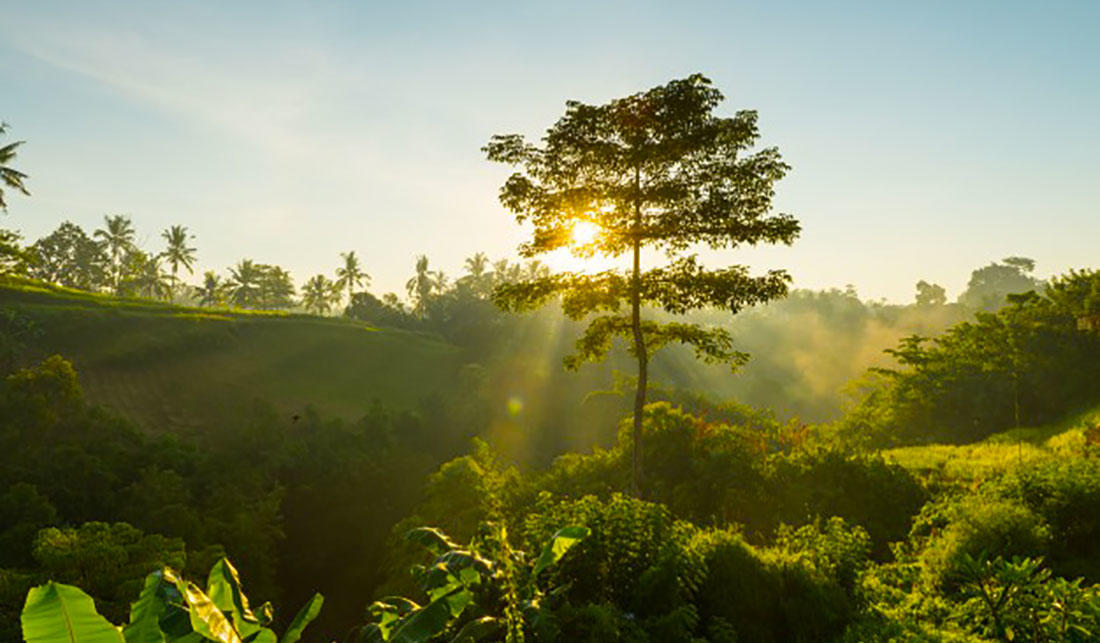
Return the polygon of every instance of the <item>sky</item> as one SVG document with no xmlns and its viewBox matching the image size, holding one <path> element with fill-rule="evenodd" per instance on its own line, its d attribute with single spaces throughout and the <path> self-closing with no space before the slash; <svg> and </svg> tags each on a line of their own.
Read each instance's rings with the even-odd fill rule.
<svg viewBox="0 0 1100 643">
<path fill-rule="evenodd" d="M 30 198 L 12 194 L 0 224 L 35 240 L 68 219 L 92 231 L 107 214 L 130 214 L 145 249 L 161 249 L 160 230 L 184 224 L 196 235 L 197 269 L 222 272 L 242 258 L 282 265 L 301 283 L 317 272 L 332 275 L 344 251 L 355 250 L 372 277 L 371 292 L 403 292 L 418 253 L 454 277 L 465 258 L 480 250 L 495 258 L 513 255 L 525 232 L 496 200 L 509 168 L 487 163 L 480 149 L 496 132 L 538 136 L 561 115 L 568 98 L 597 104 L 701 71 L 727 96 L 718 114 L 757 109 L 763 146 L 777 146 L 794 170 L 777 185 L 776 210 L 796 215 L 804 233 L 792 247 L 748 248 L 707 256 L 707 263 L 788 269 L 801 289 L 855 286 L 862 298 L 910 302 L 918 279 L 943 284 L 952 298 L 964 288 L 971 270 L 1010 255 L 1034 257 L 1041 277 L 1100 262 L 1100 2 L 621 2 L 127 2 L 0 1 L 0 118 L 11 126 L 3 141 L 26 140 L 13 166 L 29 175 Z"/>
</svg>

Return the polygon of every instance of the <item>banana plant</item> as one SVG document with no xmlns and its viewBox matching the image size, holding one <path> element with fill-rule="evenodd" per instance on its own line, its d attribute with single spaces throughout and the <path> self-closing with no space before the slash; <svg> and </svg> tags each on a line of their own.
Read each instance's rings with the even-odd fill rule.
<svg viewBox="0 0 1100 643">
<path fill-rule="evenodd" d="M 211 568 L 205 591 L 167 567 L 147 575 L 140 597 L 131 606 L 129 623 L 119 626 L 113 625 L 96 612 L 93 599 L 77 587 L 51 582 L 29 590 L 21 618 L 25 643 L 199 643 L 206 640 L 222 643 L 296 643 L 309 623 L 317 617 L 323 603 L 323 597 L 316 593 L 298 613 L 280 639 L 269 626 L 273 619 L 273 608 L 267 602 L 254 610 L 242 590 L 238 572 L 224 557 Z"/>
<path fill-rule="evenodd" d="M 426 527 L 412 530 L 406 539 L 429 550 L 435 557 L 429 566 L 416 566 L 413 570 L 428 600 L 422 605 L 404 597 L 390 597 L 374 603 L 368 608 L 370 623 L 353 631 L 347 640 L 353 643 L 418 643 L 441 640 L 468 643 L 492 639 L 522 640 L 525 626 L 533 625 L 541 615 L 541 601 L 545 595 L 536 582 L 541 572 L 555 564 L 573 547 L 589 535 L 589 528 L 573 526 L 562 528 L 546 543 L 537 559 L 529 562 L 524 552 L 510 548 L 504 526 L 491 524 L 483 526 L 481 535 L 467 547 L 459 546 L 440 530 Z"/>
</svg>

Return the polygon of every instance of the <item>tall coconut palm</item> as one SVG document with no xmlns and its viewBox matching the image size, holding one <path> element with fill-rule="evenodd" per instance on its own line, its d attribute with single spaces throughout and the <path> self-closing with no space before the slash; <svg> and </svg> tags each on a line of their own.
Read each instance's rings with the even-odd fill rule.
<svg viewBox="0 0 1100 643">
<path fill-rule="evenodd" d="M 419 255 L 416 260 L 415 274 L 406 284 L 406 289 L 413 302 L 413 313 L 423 319 L 427 314 L 427 306 L 434 292 L 445 288 L 447 279 L 442 272 L 429 270 L 429 261 L 425 255 Z"/>
<path fill-rule="evenodd" d="M 177 273 L 181 265 L 187 270 L 189 274 L 193 274 L 192 266 L 195 260 L 196 248 L 186 246 L 189 239 L 194 239 L 193 235 L 189 235 L 186 226 L 174 225 L 162 232 L 162 237 L 167 241 L 167 248 L 161 255 L 171 267 L 172 294 L 175 295 L 179 285 Z"/>
<path fill-rule="evenodd" d="M 331 310 L 332 306 L 339 296 L 340 287 L 323 275 L 319 274 L 309 279 L 302 288 L 302 304 L 308 311 L 320 314 L 325 314 Z"/>
<path fill-rule="evenodd" d="M 4 196 L 3 186 L 30 196 L 23 182 L 28 176 L 7 165 L 17 156 L 16 150 L 24 141 L 17 141 L 0 147 L 0 210 L 6 211 L 7 206 Z M 7 128 L 6 124 L 0 122 L 0 134 L 4 134 Z"/>
<path fill-rule="evenodd" d="M 370 282 L 370 276 L 366 273 L 362 271 L 359 260 L 354 251 L 344 253 L 339 253 L 344 263 L 336 272 L 337 277 L 335 284 L 337 289 L 347 291 L 348 304 L 350 304 L 353 290 L 356 286 L 361 285 L 368 286 Z"/>
<path fill-rule="evenodd" d="M 260 289 L 263 276 L 263 268 L 250 259 L 242 259 L 237 265 L 230 268 L 230 277 L 228 285 L 228 292 L 230 300 L 233 304 L 242 307 L 255 307 L 259 302 Z"/>
<path fill-rule="evenodd" d="M 106 227 L 95 230 L 93 236 L 101 241 L 109 254 L 113 275 L 113 286 L 116 294 L 120 294 L 123 272 L 123 263 L 127 255 L 135 250 L 134 238 L 135 234 L 131 219 L 124 215 L 106 215 L 104 219 Z"/>
<path fill-rule="evenodd" d="M 486 273 L 489 266 L 489 257 L 483 252 L 477 252 L 476 254 L 466 259 L 464 263 L 468 275 L 476 280 L 480 280 Z"/>
</svg>

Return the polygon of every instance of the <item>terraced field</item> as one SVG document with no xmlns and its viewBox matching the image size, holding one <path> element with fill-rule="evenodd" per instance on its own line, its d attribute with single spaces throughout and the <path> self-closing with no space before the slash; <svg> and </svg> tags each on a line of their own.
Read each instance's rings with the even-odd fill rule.
<svg viewBox="0 0 1100 643">
<path fill-rule="evenodd" d="M 255 400 L 263 399 L 289 415 L 311 403 L 329 415 L 356 418 L 375 400 L 397 407 L 411 408 L 424 396 L 449 390 L 459 366 L 457 349 L 432 336 L 391 329 L 377 329 L 355 322 L 310 316 L 195 309 L 145 301 L 112 298 L 25 282 L 9 281 L 0 285 L 0 309 L 32 322 L 32 334 L 23 340 L 26 358 L 33 359 L 56 353 L 74 361 L 90 400 L 110 406 L 150 430 L 196 431 L 245 420 Z"/>
</svg>

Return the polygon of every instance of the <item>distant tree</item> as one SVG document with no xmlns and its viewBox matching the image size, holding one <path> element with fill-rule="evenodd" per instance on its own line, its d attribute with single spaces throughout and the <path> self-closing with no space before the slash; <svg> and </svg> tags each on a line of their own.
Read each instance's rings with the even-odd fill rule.
<svg viewBox="0 0 1100 643">
<path fill-rule="evenodd" d="M 491 275 L 488 269 L 490 265 L 487 255 L 482 252 L 478 252 L 464 261 L 465 274 L 456 281 L 456 287 L 464 289 L 480 298 L 486 298 L 490 293 L 493 285 Z"/>
<path fill-rule="evenodd" d="M 493 270 L 491 274 L 494 287 L 502 284 L 514 282 L 521 280 L 523 268 L 519 263 L 512 264 L 505 258 L 492 263 Z"/>
<path fill-rule="evenodd" d="M 339 289 L 335 283 L 322 274 L 318 274 L 307 280 L 302 289 L 302 304 L 309 311 L 318 314 L 325 314 L 331 310 L 333 305 L 339 296 Z"/>
<path fill-rule="evenodd" d="M 31 246 L 30 251 L 34 258 L 28 272 L 32 277 L 69 287 L 92 291 L 97 290 L 108 285 L 109 260 L 101 245 L 88 236 L 82 228 L 66 220 L 50 235 L 40 239 Z"/>
<path fill-rule="evenodd" d="M 4 197 L 4 187 L 13 189 L 29 197 L 29 193 L 24 184 L 27 175 L 11 167 L 9 163 L 13 161 L 17 155 L 16 149 L 25 141 L 17 141 L 0 147 L 0 210 L 7 211 L 7 203 Z M 0 123 L 0 135 L 5 134 L 8 127 L 6 123 Z"/>
<path fill-rule="evenodd" d="M 195 289 L 201 306 L 217 306 L 225 303 L 227 292 L 227 284 L 221 280 L 217 274 L 213 271 L 205 271 L 202 286 Z"/>
<path fill-rule="evenodd" d="M 750 152 L 759 137 L 756 112 L 741 111 L 731 118 L 716 117 L 713 112 L 724 98 L 705 76 L 695 75 L 602 105 L 567 102 L 565 115 L 544 135 L 541 146 L 525 142 L 521 135 L 494 136 L 484 149 L 489 159 L 522 168 L 508 179 L 499 193 L 502 204 L 516 214 L 517 221 L 534 224 L 532 239 L 519 248 L 527 258 L 566 247 L 579 257 L 631 255 L 633 268 L 626 272 L 610 270 L 594 275 L 568 272 L 498 287 L 493 298 L 504 308 L 515 311 L 530 309 L 560 294 L 566 315 L 579 320 L 595 313 L 566 366 L 603 359 L 615 338 L 626 339 L 638 366 L 633 432 L 632 487 L 635 495 L 641 495 L 642 411 L 645 406 L 650 355 L 664 345 L 675 342 L 691 345 L 700 358 L 738 366 L 748 357 L 732 348 L 732 337 L 723 329 L 680 322 L 661 323 L 643 317 L 643 307 L 653 304 L 674 315 L 711 305 L 735 312 L 743 307 L 785 295 L 790 278 L 783 270 L 752 278 L 744 265 L 709 271 L 686 251 L 700 245 L 718 249 L 777 242 L 792 243 L 801 229 L 792 215 L 771 213 L 773 186 L 789 169 L 774 147 Z M 642 271 L 642 248 L 662 251 L 673 260 L 668 266 Z M 576 225 L 596 226 L 598 231 L 588 243 L 575 243 L 572 238 Z"/>
<path fill-rule="evenodd" d="M 467 271 L 468 275 L 478 280 L 485 275 L 489 266 L 489 260 L 487 256 L 484 252 L 478 252 L 464 261 L 464 265 Z"/>
<path fill-rule="evenodd" d="M 122 265 L 121 280 L 116 290 L 116 294 L 130 296 L 136 296 L 154 299 L 170 299 L 172 292 L 169 275 L 163 271 L 160 255 L 153 255 L 137 249 L 132 249 L 125 257 Z"/>
<path fill-rule="evenodd" d="M 398 311 L 405 312 L 405 306 L 396 293 L 388 292 L 382 296 L 382 302 L 386 305 Z"/>
<path fill-rule="evenodd" d="M 915 301 L 918 306 L 943 306 L 946 302 L 946 291 L 942 286 L 921 280 L 916 285 L 916 294 Z"/>
<path fill-rule="evenodd" d="M 260 283 L 263 276 L 261 267 L 250 259 L 242 259 L 237 265 L 230 268 L 230 278 L 227 285 L 230 302 L 237 306 L 247 308 L 256 307 L 260 299 Z"/>
<path fill-rule="evenodd" d="M 959 295 L 958 302 L 974 310 L 994 311 L 1006 304 L 1007 295 L 1022 293 L 1041 288 L 1042 282 L 1031 275 L 1036 265 L 1033 259 L 1022 257 L 1008 257 L 1000 263 L 995 262 L 973 271 L 966 290 Z"/>
<path fill-rule="evenodd" d="M 351 300 L 353 290 L 356 286 L 365 285 L 369 285 L 370 280 L 370 276 L 361 269 L 360 262 L 354 251 L 344 253 L 339 253 L 343 261 L 343 265 L 337 269 L 336 274 L 337 278 L 335 282 L 337 288 L 341 290 L 346 290 L 349 304 Z"/>
<path fill-rule="evenodd" d="M 124 215 L 104 216 L 105 227 L 96 230 L 93 235 L 102 242 L 109 256 L 112 270 L 112 286 L 116 294 L 121 294 L 120 290 L 123 278 L 123 264 L 128 254 L 135 249 L 134 239 L 135 233 L 131 219 Z"/>
<path fill-rule="evenodd" d="M 406 312 L 402 304 L 393 293 L 387 293 L 388 297 L 380 299 L 368 292 L 359 292 L 354 294 L 351 303 L 347 308 L 345 314 L 350 318 L 380 326 L 401 327 L 407 328 L 417 326 L 421 323 Z"/>
<path fill-rule="evenodd" d="M 406 289 L 413 303 L 413 314 L 422 319 L 426 318 L 429 303 L 434 293 L 443 289 L 446 284 L 446 277 L 442 272 L 429 270 L 429 261 L 426 255 L 419 255 L 416 260 L 415 273 L 406 284 Z"/>
<path fill-rule="evenodd" d="M 291 276 L 287 270 L 275 265 L 260 264 L 259 290 L 259 307 L 266 309 L 281 309 L 288 308 L 294 305 L 295 288 Z"/>
<path fill-rule="evenodd" d="M 0 274 L 26 274 L 34 258 L 27 248 L 22 247 L 22 237 L 17 231 L 0 228 Z"/>
<path fill-rule="evenodd" d="M 162 232 L 162 237 L 167 241 L 167 248 L 162 255 L 171 267 L 172 292 L 174 297 L 178 289 L 178 269 L 181 265 L 191 274 L 193 273 L 192 266 L 195 259 L 196 249 L 187 245 L 189 239 L 194 239 L 193 235 L 189 235 L 186 226 L 174 225 Z"/>
</svg>

